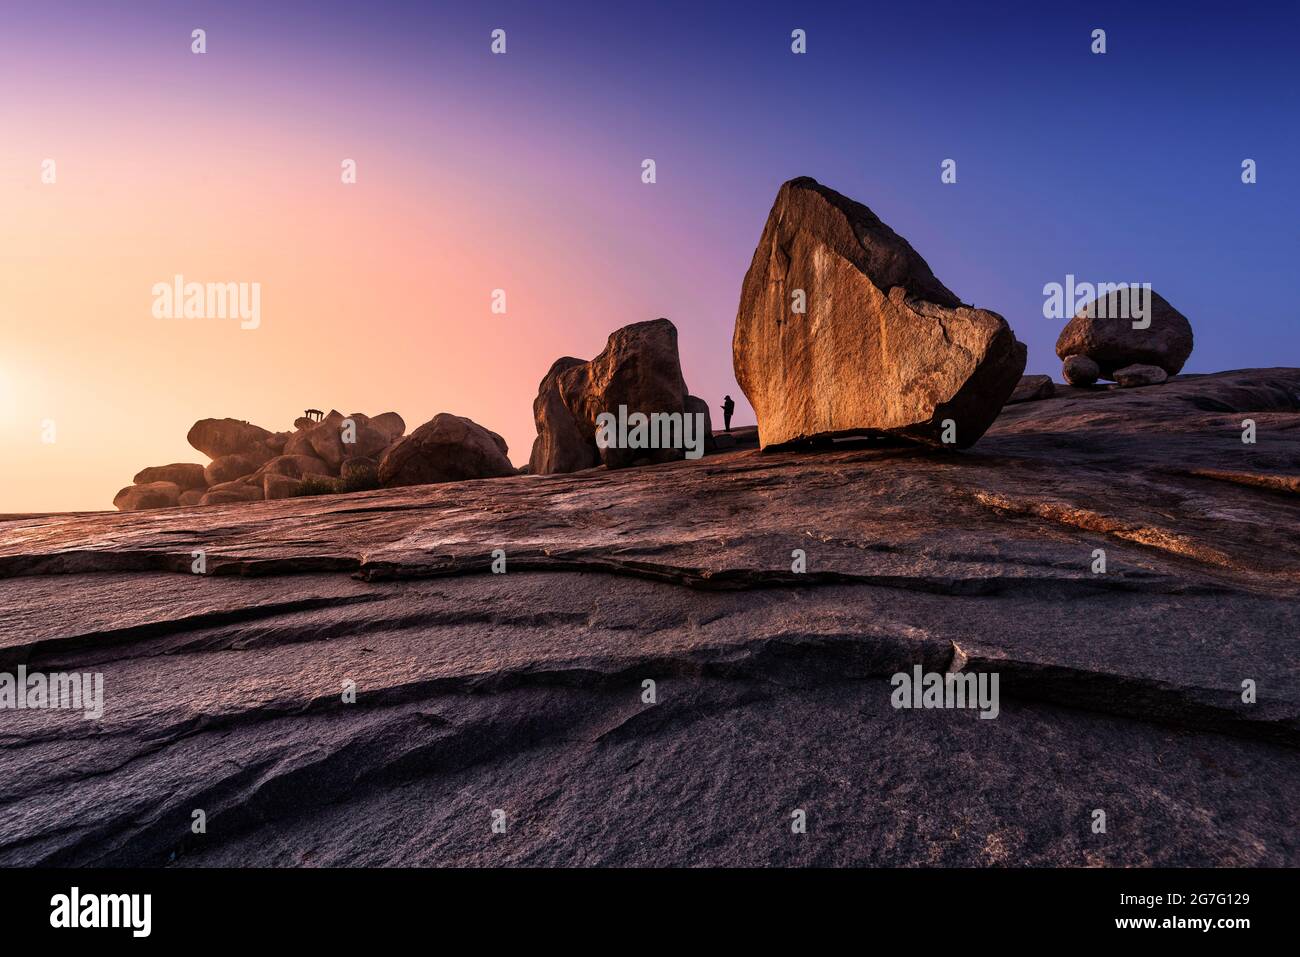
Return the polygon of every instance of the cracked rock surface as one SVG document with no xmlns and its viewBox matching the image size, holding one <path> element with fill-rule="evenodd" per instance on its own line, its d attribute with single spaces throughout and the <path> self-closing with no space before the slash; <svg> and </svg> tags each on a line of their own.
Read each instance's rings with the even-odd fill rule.
<svg viewBox="0 0 1300 957">
<path fill-rule="evenodd" d="M 0 516 L 0 669 L 103 674 L 103 719 L 64 710 L 0 710 L 0 865 L 763 865 L 1300 865 L 1300 498 L 1300 369 L 1262 369 L 1193 376 L 1138 390 L 1056 388 L 1053 397 L 1008 406 L 974 449 L 950 452 L 874 440 L 794 453 L 733 449 L 696 461 L 151 512 Z M 922 669 L 999 674 L 999 715 L 984 721 L 977 710 L 895 710 L 890 675 Z M 491 573 L 493 549 L 507 553 L 507 574 Z M 806 812 L 807 834 L 791 833 L 794 810 Z M 193 811 L 205 811 L 206 834 L 191 833 Z M 1243 419 L 1255 421 L 1256 443 L 1242 443 Z M 1092 832 L 1096 809 L 1106 812 L 1107 833 Z M 1242 702 L 1242 681 L 1254 682 L 1257 701 Z M 504 811 L 505 833 L 492 833 L 493 810 Z M 343 682 L 356 682 L 356 703 L 343 702 Z M 792 571 L 794 550 L 806 553 L 806 572 Z M 190 571 L 201 550 L 207 573 Z"/>
</svg>

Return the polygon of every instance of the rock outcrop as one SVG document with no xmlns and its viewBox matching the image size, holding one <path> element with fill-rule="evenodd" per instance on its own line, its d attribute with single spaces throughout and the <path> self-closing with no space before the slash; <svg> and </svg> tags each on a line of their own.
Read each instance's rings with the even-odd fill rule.
<svg viewBox="0 0 1300 957">
<path fill-rule="evenodd" d="M 1133 316 L 1140 299 L 1146 298 L 1131 288 L 1111 292 L 1083 306 L 1063 329 L 1056 344 L 1056 353 L 1063 361 L 1072 356 L 1085 356 L 1097 364 L 1100 378 L 1114 379 L 1117 369 L 1135 365 L 1159 366 L 1169 377 L 1179 373 L 1193 349 L 1193 332 L 1189 321 L 1156 292 L 1150 291 L 1150 316 L 1134 320 Z M 1145 328 L 1134 328 L 1135 321 Z"/>
<path fill-rule="evenodd" d="M 235 502 L 250 502 L 263 500 L 264 494 L 263 484 L 260 477 L 251 477 L 229 481 L 214 485 L 207 489 L 199 502 L 200 505 L 210 505 L 227 504 Z"/>
<path fill-rule="evenodd" d="M 247 454 L 237 453 L 222 456 L 213 460 L 204 470 L 204 476 L 208 487 L 220 485 L 253 474 L 261 464 L 270 458 L 270 450 L 266 449 L 267 457 L 260 462 Z"/>
<path fill-rule="evenodd" d="M 611 334 L 603 351 L 588 363 L 568 356 L 555 361 L 543 379 L 533 406 L 537 432 L 528 467 L 531 474 L 571 472 L 603 464 L 610 469 L 682 459 L 685 453 L 682 447 L 652 448 L 598 447 L 597 422 L 602 412 L 618 416 L 620 408 L 649 416 L 657 413 L 680 416 L 687 412 L 688 392 L 681 372 L 676 328 L 671 321 L 662 318 L 622 327 Z"/>
<path fill-rule="evenodd" d="M 377 472 L 378 482 L 386 488 L 448 482 L 470 479 L 503 477 L 518 474 L 508 459 L 508 447 L 502 437 L 467 418 L 441 412 L 385 452 Z"/>
<path fill-rule="evenodd" d="M 211 505 L 285 498 L 298 494 L 304 480 L 310 480 L 312 493 L 340 490 L 357 491 L 377 487 L 378 458 L 406 431 L 402 417 L 392 411 L 371 418 L 359 412 L 346 416 L 333 410 L 319 422 L 307 416 L 297 418 L 293 432 L 271 432 L 244 421 L 229 418 L 199 420 L 187 435 L 192 445 L 214 459 L 206 466 L 184 462 L 145 468 L 135 475 L 134 484 L 120 491 L 113 502 L 122 511 L 182 506 Z"/>
<path fill-rule="evenodd" d="M 1165 371 L 1158 366 L 1138 364 L 1134 364 L 1117 370 L 1113 373 L 1115 382 L 1122 387 L 1133 387 L 1158 384 L 1165 382 L 1167 378 Z"/>
<path fill-rule="evenodd" d="M 233 454 L 254 453 L 261 449 L 271 448 L 266 443 L 273 435 L 266 430 L 241 420 L 226 418 L 222 419 L 206 419 L 196 422 L 187 435 L 187 440 L 191 446 L 213 459 Z"/>
<path fill-rule="evenodd" d="M 209 483 L 206 478 L 204 465 L 189 463 L 175 463 L 170 465 L 147 467 L 136 474 L 132 481 L 137 485 L 141 485 L 159 481 L 173 482 L 182 490 L 206 489 Z"/>
<path fill-rule="evenodd" d="M 277 473 L 267 472 L 262 475 L 262 484 L 263 498 L 268 501 L 296 496 L 300 491 L 301 480 Z"/>
<path fill-rule="evenodd" d="M 935 276 L 919 254 L 866 207 L 806 177 L 782 185 L 743 283 L 733 340 L 733 359 L 737 381 L 754 407 L 764 448 L 809 439 L 864 434 L 888 434 L 939 446 L 951 433 L 946 420 L 955 423 L 955 446 L 970 447 L 994 421 L 1024 371 L 1026 351 L 1001 315 L 963 305 Z"/>
<path fill-rule="evenodd" d="M 1022 377 L 1005 404 L 1007 404 L 1051 398 L 1055 392 L 1055 385 L 1050 377 L 1045 375 L 1028 375 Z"/>
<path fill-rule="evenodd" d="M 322 460 L 311 455 L 303 454 L 285 454 L 268 461 L 259 471 L 263 474 L 276 474 L 291 478 L 298 479 L 304 478 L 309 475 L 329 476 L 334 474 L 328 465 Z"/>
<path fill-rule="evenodd" d="M 178 505 L 182 490 L 176 483 L 168 481 L 153 481 L 127 486 L 118 492 L 113 501 L 114 506 L 121 511 L 135 511 L 148 509 L 172 507 Z"/>
<path fill-rule="evenodd" d="M 0 669 L 103 674 L 103 719 L 68 710 L 6 708 L 0 751 L 0 866 L 773 866 L 1300 866 L 1300 537 L 1300 369 L 1267 369 L 1175 378 L 1155 389 L 1058 389 L 1053 400 L 1010 405 L 968 455 L 869 443 L 814 454 L 746 449 L 659 467 L 428 486 L 137 515 L 104 512 L 0 519 Z M 926 672 L 1001 676 L 997 720 L 964 709 L 897 710 L 892 674 Z M 808 809 L 808 833 L 790 835 L 791 809 Z M 508 834 L 489 834 L 491 808 L 506 809 Z M 1259 443 L 1241 442 L 1242 418 L 1257 422 Z M 1106 808 L 1110 834 L 1090 830 L 1097 807 Z M 507 553 L 509 574 L 492 574 L 494 548 Z M 193 549 L 207 551 L 207 574 L 192 574 Z M 206 834 L 191 832 L 193 809 L 206 809 Z M 793 548 L 806 550 L 806 572 L 791 573 Z M 357 703 L 340 700 L 346 679 L 358 682 Z M 1243 702 L 1243 679 L 1258 685 L 1258 701 Z"/>
</svg>

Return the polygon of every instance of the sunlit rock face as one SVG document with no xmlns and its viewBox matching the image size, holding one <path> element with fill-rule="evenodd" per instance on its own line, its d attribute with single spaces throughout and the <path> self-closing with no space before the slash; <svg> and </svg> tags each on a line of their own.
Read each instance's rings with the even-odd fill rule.
<svg viewBox="0 0 1300 957">
<path fill-rule="evenodd" d="M 808 439 L 866 433 L 889 434 L 930 444 L 969 447 L 985 432 L 1015 388 L 1024 369 L 1026 351 L 1001 315 L 965 306 L 935 276 L 916 250 L 864 206 L 805 177 L 781 186 L 743 284 L 733 340 L 735 376 L 755 410 L 763 447 Z"/>
</svg>

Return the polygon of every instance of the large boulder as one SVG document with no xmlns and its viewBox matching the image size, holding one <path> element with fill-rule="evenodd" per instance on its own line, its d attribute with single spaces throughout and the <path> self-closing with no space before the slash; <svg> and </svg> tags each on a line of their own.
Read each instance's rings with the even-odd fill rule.
<svg viewBox="0 0 1300 957">
<path fill-rule="evenodd" d="M 237 453 L 222 456 L 216 459 L 207 466 L 204 471 L 207 487 L 220 485 L 253 474 L 262 463 L 250 455 Z"/>
<path fill-rule="evenodd" d="M 133 511 L 178 506 L 181 494 L 181 488 L 173 482 L 165 481 L 155 481 L 147 483 L 137 484 L 121 489 L 114 498 L 113 505 L 121 511 Z"/>
<path fill-rule="evenodd" d="M 1134 364 L 1116 370 L 1112 375 L 1116 383 L 1122 387 L 1135 387 L 1159 384 L 1166 381 L 1167 375 L 1161 367 L 1152 365 Z"/>
<path fill-rule="evenodd" d="M 1116 370 L 1133 365 L 1151 365 L 1160 367 L 1168 376 L 1177 375 L 1193 350 L 1193 333 L 1189 321 L 1156 292 L 1150 291 L 1150 316 L 1139 320 L 1132 319 L 1136 297 L 1135 289 L 1113 291 L 1086 304 L 1063 329 L 1056 344 L 1056 354 L 1063 359 L 1076 354 L 1086 356 L 1096 362 L 1102 378 L 1113 379 Z M 1144 324 L 1150 319 L 1146 328 L 1133 328 L 1135 320 Z"/>
<path fill-rule="evenodd" d="M 199 420 L 190 430 L 186 438 L 191 446 L 214 459 L 233 454 L 242 453 L 260 454 L 271 451 L 267 443 L 273 434 L 266 430 L 241 420 L 226 418 Z M 265 455 L 263 461 L 271 456 Z"/>
<path fill-rule="evenodd" d="M 533 407 L 537 434 L 528 469 L 535 474 L 576 471 L 603 463 L 609 468 L 680 459 L 685 453 L 683 448 L 628 448 L 613 446 L 599 448 L 596 439 L 598 417 L 604 412 L 618 417 L 622 408 L 629 417 L 636 413 L 682 415 L 686 410 L 688 396 L 679 361 L 676 328 L 669 320 L 662 318 L 622 327 L 611 334 L 603 351 L 588 363 L 567 356 L 554 363 L 542 381 Z"/>
<path fill-rule="evenodd" d="M 1010 404 L 1051 398 L 1055 392 L 1055 386 L 1049 375 L 1027 375 L 1022 377 L 1005 404 Z"/>
<path fill-rule="evenodd" d="M 332 475 L 333 473 L 326 463 L 314 456 L 298 454 L 285 454 L 272 459 L 266 463 L 258 470 L 261 475 L 274 474 L 296 479 L 300 479 L 309 475 Z"/>
<path fill-rule="evenodd" d="M 336 473 L 346 455 L 343 447 L 342 433 L 346 416 L 332 409 L 318 424 L 306 432 L 306 439 L 316 457 L 323 461 Z M 286 443 L 286 453 L 290 449 Z"/>
<path fill-rule="evenodd" d="M 369 419 L 369 424 L 387 437 L 388 442 L 390 443 L 401 437 L 405 431 L 405 423 L 402 417 L 396 412 L 386 412 Z"/>
<path fill-rule="evenodd" d="M 378 463 L 375 459 L 368 457 L 352 457 L 344 460 L 340 469 L 339 477 L 344 491 L 357 491 L 373 489 L 378 487 Z"/>
<path fill-rule="evenodd" d="M 892 434 L 930 444 L 943 444 L 948 419 L 955 423 L 955 446 L 972 445 L 994 421 L 1022 375 L 1027 351 L 1000 314 L 963 305 L 935 276 L 919 254 L 866 207 L 806 177 L 782 185 L 742 286 L 733 342 L 735 376 L 756 412 L 763 447 L 814 438 L 862 434 Z M 803 301 L 807 312 L 797 312 L 791 307 Z"/>
<path fill-rule="evenodd" d="M 175 483 L 182 491 L 207 488 L 208 483 L 205 477 L 205 466 L 191 463 L 175 463 L 168 465 L 147 467 L 135 475 L 133 482 L 138 485 L 162 481 Z"/>
<path fill-rule="evenodd" d="M 307 427 L 294 432 L 287 440 L 282 450 L 282 455 L 305 455 L 314 458 L 318 458 L 311 441 L 311 433 L 317 423 L 313 423 Z"/>
<path fill-rule="evenodd" d="M 268 501 L 297 496 L 302 480 L 280 474 L 267 472 L 262 475 L 263 498 Z"/>
<path fill-rule="evenodd" d="M 239 480 L 213 486 L 207 490 L 200 501 L 200 505 L 209 505 L 259 501 L 263 500 L 265 492 L 261 481 L 251 482 Z"/>
<path fill-rule="evenodd" d="M 376 426 L 375 421 L 361 413 L 353 413 L 344 419 L 340 432 L 340 441 L 343 452 L 343 461 L 353 458 L 372 458 L 380 454 L 401 432 L 390 434 L 399 422 L 403 431 L 404 426 L 399 417 L 397 423 L 385 417 L 383 428 Z"/>
<path fill-rule="evenodd" d="M 440 413 L 394 445 L 384 454 L 378 470 L 378 481 L 385 487 L 393 487 L 515 475 L 516 471 L 507 457 L 508 449 L 503 438 L 469 419 L 447 413 Z"/>
</svg>

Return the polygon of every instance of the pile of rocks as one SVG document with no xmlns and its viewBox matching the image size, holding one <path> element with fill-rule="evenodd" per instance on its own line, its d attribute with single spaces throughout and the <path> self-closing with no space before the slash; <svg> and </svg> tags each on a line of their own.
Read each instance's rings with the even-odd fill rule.
<svg viewBox="0 0 1300 957">
<path fill-rule="evenodd" d="M 1132 292 L 1120 289 L 1085 305 L 1063 329 L 1056 345 L 1056 353 L 1063 361 L 1063 376 L 1069 384 L 1079 386 L 1093 385 L 1099 379 L 1111 379 L 1123 387 L 1159 384 L 1179 372 L 1192 352 L 1193 334 L 1189 321 L 1156 292 L 1150 291 L 1149 314 L 1134 322 L 1127 305 Z"/>
<path fill-rule="evenodd" d="M 213 460 L 207 465 L 181 463 L 145 468 L 113 500 L 121 511 L 281 499 L 298 495 L 348 491 L 518 474 L 508 460 L 505 440 L 467 418 L 441 413 L 406 437 L 404 419 L 394 411 L 371 417 L 357 412 L 347 416 L 333 410 L 318 421 L 305 417 L 296 420 L 293 432 L 272 432 L 238 419 L 201 419 L 188 431 L 188 442 Z"/>
</svg>

